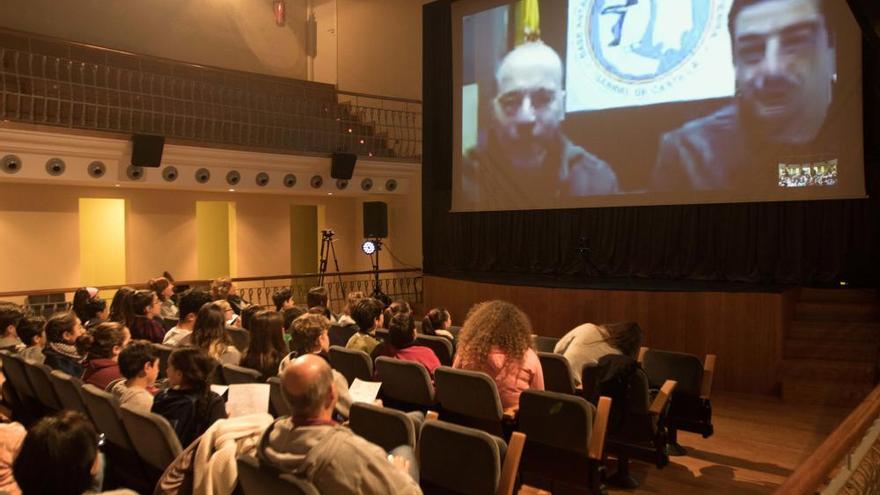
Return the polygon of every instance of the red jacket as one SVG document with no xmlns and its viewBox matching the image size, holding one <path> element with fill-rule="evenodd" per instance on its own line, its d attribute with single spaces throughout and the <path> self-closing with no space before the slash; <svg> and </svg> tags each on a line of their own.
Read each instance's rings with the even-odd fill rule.
<svg viewBox="0 0 880 495">
<path fill-rule="evenodd" d="M 85 361 L 84 370 L 82 377 L 83 382 L 91 384 L 103 390 L 114 380 L 122 377 L 118 364 L 115 360 L 107 358 L 93 359 Z"/>
<path fill-rule="evenodd" d="M 148 340 L 154 343 L 162 343 L 165 333 L 166 333 L 164 327 L 154 319 L 143 316 L 137 316 L 134 321 L 130 329 L 129 328 L 132 340 L 137 339 L 143 339 Z"/>
</svg>

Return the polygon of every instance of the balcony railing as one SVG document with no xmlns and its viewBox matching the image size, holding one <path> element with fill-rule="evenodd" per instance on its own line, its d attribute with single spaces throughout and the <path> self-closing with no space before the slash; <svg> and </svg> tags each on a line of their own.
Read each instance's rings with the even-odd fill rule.
<svg viewBox="0 0 880 495">
<path fill-rule="evenodd" d="M 185 142 L 241 147 L 246 149 L 287 153 L 329 153 L 339 151 L 356 153 L 365 158 L 399 159 L 419 162 L 421 155 L 421 103 L 417 101 L 338 92 L 330 85 L 193 65 L 0 29 L 0 120 L 106 132 L 155 134 Z"/>
<path fill-rule="evenodd" d="M 262 306 L 273 306 L 272 295 L 283 288 L 290 288 L 294 301 L 298 304 L 305 304 L 307 291 L 316 284 L 319 275 L 315 273 L 307 274 L 292 274 L 261 277 L 232 278 L 233 282 L 238 288 L 241 297 L 250 303 Z M 56 312 L 70 310 L 73 293 L 78 288 L 56 288 L 19 291 L 0 293 L 0 298 L 27 305 L 34 314 L 50 315 Z M 379 282 L 381 291 L 392 299 L 403 299 L 420 309 L 423 298 L 422 272 L 418 269 L 379 270 Z M 361 291 L 367 296 L 371 295 L 374 289 L 374 272 L 367 271 L 343 272 L 326 274 L 322 285 L 328 289 L 331 309 L 340 313 L 345 305 L 347 295 L 353 291 Z M 100 286 L 101 296 L 108 299 L 112 292 L 125 285 L 134 288 L 146 288 L 146 283 Z M 187 285 L 194 288 L 208 289 L 211 280 L 175 281 L 178 286 Z"/>
</svg>

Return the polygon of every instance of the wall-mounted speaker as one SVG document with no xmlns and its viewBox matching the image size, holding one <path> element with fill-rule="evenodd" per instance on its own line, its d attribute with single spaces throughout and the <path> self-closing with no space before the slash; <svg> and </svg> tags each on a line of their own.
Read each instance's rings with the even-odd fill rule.
<svg viewBox="0 0 880 495">
<path fill-rule="evenodd" d="M 134 181 L 138 181 L 142 180 L 145 176 L 145 172 L 142 167 L 131 165 L 126 168 L 126 175 L 128 179 Z"/>
<path fill-rule="evenodd" d="M 241 180 L 241 176 L 239 172 L 235 170 L 231 170 L 226 175 L 226 181 L 228 185 L 234 186 L 238 184 Z"/>
<path fill-rule="evenodd" d="M 14 174 L 20 171 L 22 167 L 22 163 L 20 158 L 18 156 L 10 154 L 3 157 L 0 165 L 5 173 L 10 174 Z"/>
<path fill-rule="evenodd" d="M 388 179 L 385 184 L 385 188 L 387 192 L 392 192 L 396 190 L 398 186 L 398 182 L 394 179 Z"/>
<path fill-rule="evenodd" d="M 316 189 L 321 188 L 323 184 L 323 180 L 322 176 L 318 175 L 314 175 L 310 180 L 310 183 L 311 187 Z"/>
<path fill-rule="evenodd" d="M 349 180 L 339 179 L 336 182 L 336 186 L 338 190 L 343 190 L 347 188 L 349 184 Z"/>
<path fill-rule="evenodd" d="M 162 174 L 163 179 L 167 182 L 172 182 L 176 181 L 179 176 L 179 172 L 177 168 L 173 166 L 168 166 L 163 169 Z"/>
<path fill-rule="evenodd" d="M 296 175 L 292 174 L 288 174 L 284 176 L 283 181 L 284 186 L 288 188 L 291 188 L 295 186 L 297 182 L 297 178 Z"/>
<path fill-rule="evenodd" d="M 45 168 L 47 173 L 52 176 L 60 176 L 65 172 L 66 168 L 66 164 L 62 159 L 58 158 L 50 158 L 46 163 Z"/>
<path fill-rule="evenodd" d="M 333 153 L 331 159 L 331 170 L 330 177 L 336 179 L 342 179 L 349 180 L 352 178 L 353 172 L 357 159 L 357 155 L 350 153 Z"/>
<path fill-rule="evenodd" d="M 388 236 L 387 215 L 387 204 L 384 202 L 363 202 L 363 230 L 364 238 L 384 238 Z"/>
<path fill-rule="evenodd" d="M 261 187 L 265 187 L 269 183 L 270 179 L 269 174 L 265 172 L 261 172 L 256 175 L 255 183 L 256 181 L 257 186 Z"/>
<path fill-rule="evenodd" d="M 206 168 L 199 168 L 195 173 L 195 179 L 198 183 L 203 184 L 207 183 L 210 179 L 211 175 L 210 171 Z"/>
<path fill-rule="evenodd" d="M 103 177 L 106 173 L 106 166 L 103 162 L 99 161 L 92 161 L 87 168 L 87 172 L 89 176 L 96 179 Z"/>
<path fill-rule="evenodd" d="M 361 182 L 361 187 L 363 191 L 367 191 L 371 190 L 373 186 L 373 182 L 372 179 L 368 178 L 364 178 Z"/>
<path fill-rule="evenodd" d="M 132 136 L 132 153 L 131 164 L 135 166 L 146 167 L 153 167 L 155 168 L 160 166 L 164 147 L 165 138 L 162 136 L 144 135 L 136 134 Z"/>
</svg>

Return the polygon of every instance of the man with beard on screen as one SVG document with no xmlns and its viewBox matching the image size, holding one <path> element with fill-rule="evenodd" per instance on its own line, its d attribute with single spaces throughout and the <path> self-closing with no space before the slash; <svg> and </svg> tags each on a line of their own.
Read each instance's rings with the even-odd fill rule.
<svg viewBox="0 0 880 495">
<path fill-rule="evenodd" d="M 492 103 L 493 127 L 480 135 L 478 144 L 466 152 L 463 158 L 462 191 L 466 202 L 484 206 L 505 205 L 515 209 L 552 206 L 560 198 L 617 193 L 618 185 L 616 175 L 606 163 L 572 143 L 561 131 L 560 124 L 564 117 L 563 65 L 558 53 L 541 41 L 531 41 L 520 45 L 505 56 L 496 72 L 497 94 Z"/>
<path fill-rule="evenodd" d="M 779 163 L 836 151 L 826 117 L 831 106 L 836 70 L 834 41 L 830 31 L 826 0 L 734 0 L 729 16 L 728 27 L 731 36 L 736 82 L 736 95 L 731 103 L 712 114 L 686 123 L 680 128 L 667 133 L 662 137 L 653 179 L 656 190 L 663 191 L 738 189 L 752 191 L 769 191 L 777 187 Z"/>
</svg>

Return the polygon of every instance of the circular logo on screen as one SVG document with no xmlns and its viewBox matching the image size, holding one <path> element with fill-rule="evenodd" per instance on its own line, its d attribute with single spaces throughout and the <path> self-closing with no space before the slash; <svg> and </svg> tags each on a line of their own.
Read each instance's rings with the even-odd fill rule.
<svg viewBox="0 0 880 495">
<path fill-rule="evenodd" d="M 691 56 L 697 52 L 714 26 L 720 25 L 715 19 L 720 13 L 719 3 L 725 3 L 717 0 L 578 0 L 576 8 L 576 22 L 579 28 L 576 37 L 576 47 L 579 58 L 591 58 L 596 67 L 612 79 L 624 83 L 645 83 L 662 79 L 686 65 Z"/>
</svg>

